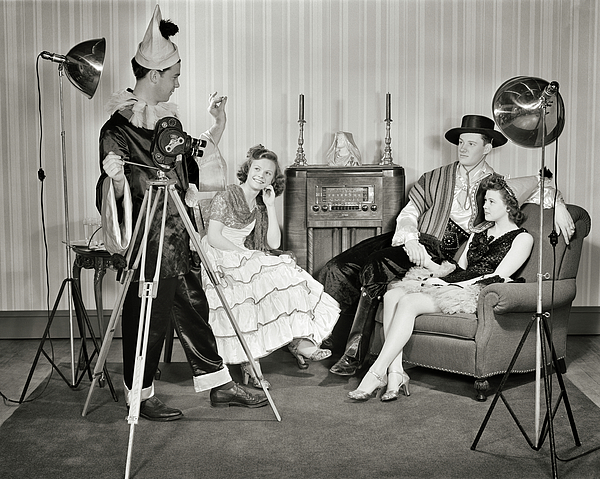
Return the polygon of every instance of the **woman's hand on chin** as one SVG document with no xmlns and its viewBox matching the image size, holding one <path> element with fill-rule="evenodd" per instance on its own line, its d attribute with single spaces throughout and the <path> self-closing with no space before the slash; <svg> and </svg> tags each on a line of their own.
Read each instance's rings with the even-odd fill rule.
<svg viewBox="0 0 600 479">
<path fill-rule="evenodd" d="M 275 202 L 275 193 L 272 185 L 269 185 L 263 189 L 262 192 L 263 200 L 264 204 L 268 207 L 270 207 L 274 206 Z"/>
</svg>

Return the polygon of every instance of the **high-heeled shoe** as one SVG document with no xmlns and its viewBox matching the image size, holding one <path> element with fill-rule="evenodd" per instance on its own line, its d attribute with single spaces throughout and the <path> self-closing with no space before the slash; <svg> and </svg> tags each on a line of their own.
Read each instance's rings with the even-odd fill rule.
<svg viewBox="0 0 600 479">
<path fill-rule="evenodd" d="M 288 349 L 296 359 L 298 367 L 301 369 L 307 369 L 309 366 L 306 360 L 315 361 L 320 361 L 330 357 L 332 354 L 331 350 L 327 349 L 322 349 L 318 347 L 306 340 L 294 340 L 288 344 Z M 305 352 L 300 352 L 299 346 L 303 341 L 308 342 L 313 347 L 307 347 L 303 348 Z M 312 351 L 308 356 L 307 349 Z"/>
<path fill-rule="evenodd" d="M 299 369 L 307 369 L 309 366 L 306 361 L 306 360 L 303 355 L 301 355 L 298 351 L 298 343 L 294 341 L 293 341 L 288 344 L 288 349 L 290 352 L 295 358 Z"/>
<path fill-rule="evenodd" d="M 357 389 L 348 393 L 348 397 L 353 400 L 358 401 L 366 401 L 372 397 L 376 396 L 379 390 L 387 385 L 387 378 L 383 378 L 376 373 L 369 369 L 368 373 L 372 374 L 378 381 L 378 386 L 374 390 L 370 392 Z"/>
<path fill-rule="evenodd" d="M 400 396 L 400 391 L 404 391 L 403 392 L 406 397 L 410 396 L 409 387 L 409 383 L 410 379 L 408 375 L 404 372 L 396 371 L 389 371 L 388 374 L 396 374 L 402 376 L 402 381 L 395 390 L 388 390 L 381 396 L 380 400 L 383 402 L 387 402 L 395 400 Z"/>
<path fill-rule="evenodd" d="M 331 350 L 327 349 L 325 349 L 317 348 L 308 358 L 309 360 L 314 361 L 320 361 L 329 358 L 332 354 Z"/>
<path fill-rule="evenodd" d="M 248 385 L 249 383 L 254 387 L 258 389 L 262 389 L 261 381 L 255 376 L 249 362 L 244 362 L 240 364 L 242 375 L 242 381 L 244 385 Z M 263 376 L 263 383 L 266 389 L 270 389 L 271 385 Z"/>
</svg>

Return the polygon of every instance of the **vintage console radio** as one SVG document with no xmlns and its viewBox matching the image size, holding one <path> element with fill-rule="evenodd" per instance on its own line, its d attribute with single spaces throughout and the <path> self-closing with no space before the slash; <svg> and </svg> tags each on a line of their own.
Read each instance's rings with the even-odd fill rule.
<svg viewBox="0 0 600 479">
<path fill-rule="evenodd" d="M 311 196 L 307 202 L 307 215 L 309 226 L 321 226 L 320 221 L 355 219 L 381 219 L 381 212 L 378 206 L 382 198 L 375 198 L 381 196 L 382 188 L 382 178 L 332 178 L 325 182 L 323 177 L 307 179 L 308 191 Z"/>
<path fill-rule="evenodd" d="M 299 264 L 312 274 L 319 269 L 332 257 L 366 238 L 394 229 L 396 216 L 404 205 L 405 186 L 404 171 L 402 167 L 395 165 L 369 165 L 357 167 L 334 167 L 316 165 L 312 166 L 289 167 L 286 171 L 286 187 L 284 201 L 284 248 L 295 253 Z"/>
</svg>

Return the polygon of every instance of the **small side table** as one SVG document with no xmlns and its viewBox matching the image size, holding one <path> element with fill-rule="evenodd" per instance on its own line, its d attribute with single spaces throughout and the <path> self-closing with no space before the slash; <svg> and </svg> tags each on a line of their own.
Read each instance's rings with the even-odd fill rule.
<svg viewBox="0 0 600 479">
<path fill-rule="evenodd" d="M 107 269 L 113 267 L 111 254 L 105 250 L 91 249 L 84 246 L 72 246 L 72 249 L 76 256 L 73 265 L 73 278 L 77 283 L 81 291 L 81 283 L 80 279 L 81 273 L 81 269 L 94 269 L 94 290 L 96 309 L 100 338 L 103 339 L 104 335 L 103 333 L 104 329 L 102 322 L 104 313 L 103 308 L 103 280 Z"/>
<path fill-rule="evenodd" d="M 94 269 L 94 291 L 99 335 L 102 343 L 104 339 L 103 312 L 103 281 L 107 268 L 113 267 L 112 256 L 106 250 L 92 249 L 84 246 L 70 245 L 75 254 L 75 258 L 72 269 L 73 278 L 81 298 L 81 269 Z M 108 382 L 114 401 L 119 401 L 105 366 L 99 385 L 103 387 L 105 379 Z M 86 350 L 85 344 L 86 340 L 85 335 L 85 329 L 80 324 L 80 329 L 82 332 L 82 348 L 80 352 L 80 364 L 81 362 L 81 353 Z M 96 352 L 100 355 L 100 350 L 88 319 L 87 319 L 90 331 Z M 85 308 L 81 299 L 81 308 Z M 83 315 L 87 317 L 87 313 L 83 310 Z"/>
</svg>

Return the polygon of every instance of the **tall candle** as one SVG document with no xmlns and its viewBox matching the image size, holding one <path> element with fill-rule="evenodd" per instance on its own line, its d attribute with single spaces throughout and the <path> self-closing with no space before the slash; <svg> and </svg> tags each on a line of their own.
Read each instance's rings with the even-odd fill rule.
<svg viewBox="0 0 600 479">
<path fill-rule="evenodd" d="M 391 97 L 390 93 L 386 93 L 386 121 L 391 121 Z"/>
<path fill-rule="evenodd" d="M 302 94 L 300 94 L 299 99 L 299 120 L 302 121 L 304 120 L 304 95 Z"/>
</svg>

